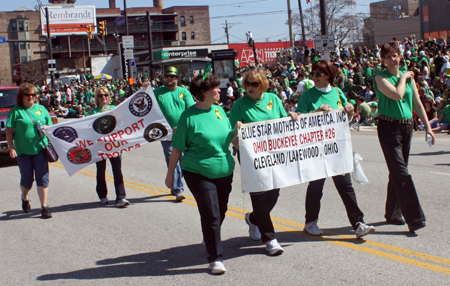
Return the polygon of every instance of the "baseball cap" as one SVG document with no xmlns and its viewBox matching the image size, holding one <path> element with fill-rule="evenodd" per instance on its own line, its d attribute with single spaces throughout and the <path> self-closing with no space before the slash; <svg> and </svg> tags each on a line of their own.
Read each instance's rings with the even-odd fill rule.
<svg viewBox="0 0 450 286">
<path fill-rule="evenodd" d="M 350 101 L 349 99 L 349 103 L 354 104 L 352 105 L 356 105 L 357 104 L 355 100 L 351 99 Z"/>
<path fill-rule="evenodd" d="M 425 52 L 424 51 L 420 51 L 419 54 L 420 55 L 425 56 Z"/>
<path fill-rule="evenodd" d="M 165 72 L 165 75 L 171 75 L 178 76 L 178 72 L 176 67 L 168 67 Z"/>
<path fill-rule="evenodd" d="M 377 107 L 379 105 L 375 102 L 373 102 L 372 101 L 371 106 Z"/>
</svg>

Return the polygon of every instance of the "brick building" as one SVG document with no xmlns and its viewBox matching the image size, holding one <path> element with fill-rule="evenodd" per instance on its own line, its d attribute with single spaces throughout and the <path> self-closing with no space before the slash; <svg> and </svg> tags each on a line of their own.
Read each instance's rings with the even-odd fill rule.
<svg viewBox="0 0 450 286">
<path fill-rule="evenodd" d="M 190 45 L 207 45 L 211 43 L 209 13 L 209 6 L 178 6 L 163 8 L 163 0 L 153 0 L 154 7 L 127 7 L 128 29 L 130 35 L 134 36 L 135 52 L 149 50 L 146 14 L 149 10 L 152 30 L 152 45 L 154 49 L 166 47 Z M 103 54 L 114 54 L 118 54 L 118 46 L 122 36 L 126 35 L 125 26 L 121 24 L 120 18 L 124 16 L 124 11 L 116 7 L 116 0 L 109 0 L 109 8 L 96 8 L 96 22 L 106 21 L 107 33 L 104 38 L 99 35 L 88 41 L 87 37 L 82 35 L 58 36 L 52 39 L 52 50 L 54 59 L 64 59 L 64 62 L 71 62 L 66 58 L 71 58 L 75 62 L 79 62 L 79 58 Z M 36 10 L 16 11 L 10 12 L 0 12 L 0 25 L 8 28 L 8 33 L 1 33 L 8 39 L 46 39 L 41 37 L 40 12 Z M 47 58 L 47 46 L 43 43 L 17 44 L 0 45 L 0 51 L 4 55 L 10 55 L 0 59 L 0 66 L 6 66 L 2 69 L 6 71 L 0 84 L 13 84 L 11 65 L 38 59 Z M 49 5 L 64 5 L 68 7 L 75 4 L 76 0 L 49 0 Z M 105 46 L 100 42 L 104 40 Z M 78 69 L 83 67 L 74 67 Z M 0 71 L 0 80 L 2 79 Z"/>
<path fill-rule="evenodd" d="M 423 33 L 425 38 L 429 37 L 436 38 L 443 36 L 443 37 L 448 39 L 450 35 L 450 1 L 446 0 L 421 0 L 422 16 L 422 27 Z"/>
</svg>

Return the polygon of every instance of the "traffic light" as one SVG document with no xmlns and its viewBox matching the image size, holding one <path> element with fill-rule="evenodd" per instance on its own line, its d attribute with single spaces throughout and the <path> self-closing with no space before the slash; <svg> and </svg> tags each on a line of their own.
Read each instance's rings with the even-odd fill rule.
<svg viewBox="0 0 450 286">
<path fill-rule="evenodd" d="M 92 27 L 93 26 L 89 25 L 87 27 L 86 25 L 87 36 L 89 39 L 93 39 L 92 31 L 93 31 Z"/>
<path fill-rule="evenodd" d="M 102 35 L 106 35 L 106 21 L 101 21 L 98 23 L 99 33 Z"/>
</svg>

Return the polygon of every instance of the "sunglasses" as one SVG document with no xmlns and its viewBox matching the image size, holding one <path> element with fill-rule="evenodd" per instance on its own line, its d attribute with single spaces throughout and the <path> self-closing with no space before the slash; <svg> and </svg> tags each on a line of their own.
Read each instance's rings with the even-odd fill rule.
<svg viewBox="0 0 450 286">
<path fill-rule="evenodd" d="M 257 86 L 258 88 L 261 83 L 259 82 L 252 82 L 246 81 L 245 84 L 247 86 L 251 86 L 256 88 Z"/>
<path fill-rule="evenodd" d="M 312 77 L 321 77 L 324 75 L 322 73 L 318 72 L 311 72 L 310 75 Z"/>
<path fill-rule="evenodd" d="M 36 93 L 23 93 L 24 96 L 27 96 L 32 97 L 30 96 L 35 97 L 36 95 Z"/>
<path fill-rule="evenodd" d="M 174 78 L 177 76 L 173 75 L 164 75 L 165 78 Z"/>
<path fill-rule="evenodd" d="M 107 97 L 110 95 L 106 94 L 98 94 L 99 99 L 101 97 Z"/>
</svg>

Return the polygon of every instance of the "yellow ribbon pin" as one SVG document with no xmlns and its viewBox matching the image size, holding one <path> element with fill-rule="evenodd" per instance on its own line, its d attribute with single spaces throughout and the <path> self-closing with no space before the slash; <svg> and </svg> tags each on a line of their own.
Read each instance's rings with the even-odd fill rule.
<svg viewBox="0 0 450 286">
<path fill-rule="evenodd" d="M 218 109 L 216 109 L 215 112 L 218 118 L 218 119 L 222 119 L 222 116 L 221 118 L 220 113 Z"/>
<path fill-rule="evenodd" d="M 273 102 L 271 101 L 270 101 L 266 108 L 269 110 L 272 110 L 273 106 Z"/>
<path fill-rule="evenodd" d="M 34 113 L 40 115 L 41 115 L 42 109 L 39 109 L 39 110 Z"/>
<path fill-rule="evenodd" d="M 181 93 L 179 96 L 180 99 L 182 99 L 184 95 L 184 93 Z"/>
<path fill-rule="evenodd" d="M 340 99 L 338 102 L 338 108 L 342 108 L 342 102 Z"/>
</svg>

